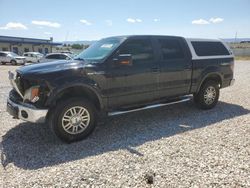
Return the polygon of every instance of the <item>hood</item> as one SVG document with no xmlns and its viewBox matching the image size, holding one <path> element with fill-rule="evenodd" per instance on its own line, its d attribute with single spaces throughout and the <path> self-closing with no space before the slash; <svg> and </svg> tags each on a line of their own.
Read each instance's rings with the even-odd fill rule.
<svg viewBox="0 0 250 188">
<path fill-rule="evenodd" d="M 25 57 L 23 56 L 16 56 L 13 58 L 18 59 L 25 59 Z"/>
<path fill-rule="evenodd" d="M 82 67 L 85 63 L 84 61 L 70 60 L 72 61 L 64 60 L 61 60 L 57 61 L 43 63 L 33 64 L 21 67 L 22 68 L 17 69 L 17 72 L 21 73 L 22 75 L 27 74 L 45 74 L 47 73 L 61 71 L 61 70 L 74 69 Z"/>
</svg>

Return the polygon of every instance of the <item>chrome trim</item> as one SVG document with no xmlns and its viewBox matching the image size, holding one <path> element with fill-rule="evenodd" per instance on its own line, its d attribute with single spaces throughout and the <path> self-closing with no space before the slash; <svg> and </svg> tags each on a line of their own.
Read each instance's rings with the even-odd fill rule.
<svg viewBox="0 0 250 188">
<path fill-rule="evenodd" d="M 48 111 L 48 109 L 39 109 L 34 106 L 30 104 L 24 104 L 26 103 L 19 104 L 15 103 L 8 98 L 7 101 L 7 106 L 8 104 L 15 108 L 18 108 L 18 118 L 23 120 L 35 123 L 43 123 L 45 122 Z M 23 117 L 21 113 L 21 111 L 25 111 L 28 115 L 28 117 L 26 118 Z"/>
<path fill-rule="evenodd" d="M 10 71 L 8 71 L 10 83 L 12 86 L 22 98 L 23 100 L 24 97 L 18 88 L 15 81 L 16 77 L 16 73 L 14 73 Z"/>
<path fill-rule="evenodd" d="M 104 71 L 100 71 L 98 72 L 90 72 L 86 74 L 88 75 L 102 75 L 106 73 Z"/>
<path fill-rule="evenodd" d="M 112 116 L 119 115 L 127 113 L 139 111 L 149 109 L 160 107 L 161 107 L 165 106 L 179 103 L 184 102 L 191 100 L 191 97 L 187 97 L 189 98 L 184 98 L 184 99 L 172 102 L 167 103 L 163 103 L 151 105 L 144 107 L 131 110 L 123 111 L 110 112 L 109 111 L 108 116 Z"/>
</svg>

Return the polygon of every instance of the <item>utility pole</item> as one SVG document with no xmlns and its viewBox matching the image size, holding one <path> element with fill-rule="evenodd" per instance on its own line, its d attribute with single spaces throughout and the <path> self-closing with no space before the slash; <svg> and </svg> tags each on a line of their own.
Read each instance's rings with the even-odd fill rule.
<svg viewBox="0 0 250 188">
<path fill-rule="evenodd" d="M 234 43 L 238 42 L 237 41 L 237 30 L 235 34 L 235 39 Z"/>
</svg>

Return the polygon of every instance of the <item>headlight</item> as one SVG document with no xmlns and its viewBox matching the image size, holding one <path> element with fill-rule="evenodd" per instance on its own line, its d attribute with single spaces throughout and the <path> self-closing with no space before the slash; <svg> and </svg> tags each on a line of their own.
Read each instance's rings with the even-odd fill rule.
<svg viewBox="0 0 250 188">
<path fill-rule="evenodd" d="M 26 100 L 30 100 L 29 101 L 34 103 L 39 100 L 39 86 L 34 86 L 32 87 L 31 87 L 25 91 L 24 96 L 24 101 Z"/>
</svg>

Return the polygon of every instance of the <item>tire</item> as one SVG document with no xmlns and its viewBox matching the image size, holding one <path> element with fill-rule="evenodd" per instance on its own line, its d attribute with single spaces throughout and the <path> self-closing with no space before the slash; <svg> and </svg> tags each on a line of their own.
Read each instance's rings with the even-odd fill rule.
<svg viewBox="0 0 250 188">
<path fill-rule="evenodd" d="M 17 62 L 15 60 L 11 60 L 10 63 L 13 65 L 17 65 Z"/>
<path fill-rule="evenodd" d="M 194 94 L 194 101 L 199 108 L 202 109 L 206 110 L 211 109 L 216 106 L 216 105 L 218 102 L 220 92 L 219 88 L 219 84 L 217 82 L 210 80 L 208 81 L 207 81 L 203 84 L 202 85 L 198 93 L 196 94 Z"/>
<path fill-rule="evenodd" d="M 63 141 L 69 143 L 82 140 L 92 133 L 96 126 L 97 120 L 96 109 L 94 105 L 85 99 L 81 98 L 74 98 L 64 101 L 60 101 L 59 103 L 53 111 L 53 115 L 51 117 L 50 125 L 52 130 L 57 137 L 58 137 Z M 85 120 L 81 120 L 82 117 Z M 78 115 L 81 113 L 83 115 Z"/>
<path fill-rule="evenodd" d="M 1 62 L 2 66 L 3 65 L 7 64 L 5 62 Z"/>
</svg>

